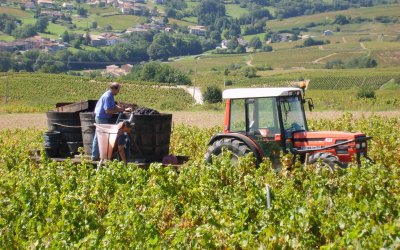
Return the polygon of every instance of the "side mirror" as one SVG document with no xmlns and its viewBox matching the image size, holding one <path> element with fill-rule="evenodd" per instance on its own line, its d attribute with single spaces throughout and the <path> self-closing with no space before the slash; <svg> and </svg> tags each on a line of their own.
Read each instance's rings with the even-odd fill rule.
<svg viewBox="0 0 400 250">
<path fill-rule="evenodd" d="M 308 108 L 309 106 L 309 110 L 311 113 L 314 108 L 313 100 L 311 98 L 307 98 Z"/>
</svg>

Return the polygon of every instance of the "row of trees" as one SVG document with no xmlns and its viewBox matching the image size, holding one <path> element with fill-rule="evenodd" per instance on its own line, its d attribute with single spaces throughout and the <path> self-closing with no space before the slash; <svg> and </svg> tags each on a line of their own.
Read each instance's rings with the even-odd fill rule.
<svg viewBox="0 0 400 250">
<path fill-rule="evenodd" d="M 69 50 L 65 50 L 52 54 L 35 50 L 28 51 L 24 53 L 16 52 L 1 52 L 0 71 L 6 71 L 10 70 L 19 71 L 23 70 L 28 71 L 62 72 L 69 70 L 77 70 L 103 68 L 107 65 L 112 64 L 137 63 L 150 60 L 166 60 L 172 56 L 176 56 L 200 54 L 204 51 L 215 48 L 216 42 L 212 40 L 203 38 L 193 35 L 158 33 L 151 32 L 142 34 L 134 34 L 127 36 L 129 42 L 102 48 L 96 51 L 90 50 L 79 50 L 73 53 Z M 88 35 L 84 36 L 73 34 L 66 32 L 61 38 L 66 42 L 70 42 L 73 46 L 77 48 L 90 42 Z"/>
</svg>

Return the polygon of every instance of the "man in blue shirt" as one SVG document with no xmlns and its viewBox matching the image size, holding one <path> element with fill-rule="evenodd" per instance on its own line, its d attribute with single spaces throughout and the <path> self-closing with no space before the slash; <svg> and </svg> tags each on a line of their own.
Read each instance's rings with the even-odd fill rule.
<svg viewBox="0 0 400 250">
<path fill-rule="evenodd" d="M 115 82 L 110 85 L 109 89 L 101 96 L 96 105 L 95 110 L 95 120 L 97 124 L 111 124 L 112 114 L 120 112 L 123 112 L 126 108 L 116 105 L 114 98 L 114 96 L 118 94 L 120 89 L 120 84 Z M 95 133 L 93 142 L 92 147 L 92 160 L 99 160 L 100 156 L 98 141 L 96 133 Z"/>
</svg>

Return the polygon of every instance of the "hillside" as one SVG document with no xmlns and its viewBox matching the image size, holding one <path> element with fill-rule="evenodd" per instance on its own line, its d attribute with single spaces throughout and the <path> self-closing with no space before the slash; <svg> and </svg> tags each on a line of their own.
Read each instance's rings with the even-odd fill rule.
<svg viewBox="0 0 400 250">
<path fill-rule="evenodd" d="M 54 109 L 56 103 L 63 102 L 72 102 L 91 99 L 98 99 L 107 88 L 109 81 L 101 80 L 93 80 L 86 78 L 72 76 L 49 74 L 15 73 L 10 74 L 3 74 L 0 79 L 0 93 L 2 93 L 2 99 L 3 104 L 0 108 L 0 112 L 43 112 Z M 116 99 L 123 102 L 132 103 L 139 105 L 161 110 L 178 110 L 187 109 L 193 102 L 191 96 L 181 89 L 165 86 L 160 86 L 148 83 L 127 81 L 123 85 L 121 92 Z M 3 93 L 7 93 L 7 101 L 5 96 Z"/>
</svg>

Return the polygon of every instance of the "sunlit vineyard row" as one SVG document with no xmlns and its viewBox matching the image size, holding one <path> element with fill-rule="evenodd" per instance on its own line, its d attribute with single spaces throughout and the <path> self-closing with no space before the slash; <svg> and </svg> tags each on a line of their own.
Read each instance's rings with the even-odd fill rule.
<svg viewBox="0 0 400 250">
<path fill-rule="evenodd" d="M 107 88 L 109 81 L 101 80 L 91 80 L 86 78 L 62 75 L 24 73 L 13 73 L 9 74 L 4 74 L 0 79 L 0 91 L 1 101 L 5 104 L 7 96 L 7 105 L 0 105 L 0 112 L 43 112 L 54 108 L 56 103 L 61 102 L 72 102 L 91 99 L 98 99 Z M 132 103 L 136 103 L 140 105 L 162 110 L 180 110 L 185 109 L 193 103 L 191 96 L 181 89 L 174 88 L 162 87 L 153 83 L 137 82 L 123 82 L 123 86 L 117 98 L 120 101 Z"/>
<path fill-rule="evenodd" d="M 311 129 L 328 130 L 362 131 L 373 137 L 369 144 L 369 155 L 376 163 L 363 162 L 360 166 L 353 164 L 347 169 L 332 173 L 328 171 L 317 172 L 300 164 L 289 165 L 291 156 L 282 156 L 283 169 L 276 174 L 267 160 L 257 169 L 249 157 L 240 159 L 237 167 L 230 166 L 230 157 L 222 157 L 213 165 L 203 164 L 203 157 L 208 139 L 221 128 L 199 129 L 194 127 L 178 126 L 174 128 L 171 144 L 171 153 L 190 156 L 190 160 L 177 171 L 173 168 L 154 164 L 146 171 L 133 164 L 111 163 L 96 173 L 94 166 L 86 162 L 75 165 L 70 161 L 63 163 L 52 162 L 44 157 L 38 162 L 31 160 L 29 154 L 31 149 L 43 147 L 42 131 L 32 130 L 0 130 L 0 249 L 29 248 L 63 249 L 68 248 L 155 249 L 269 249 L 273 248 L 322 249 L 398 249 L 400 245 L 400 160 L 400 119 L 379 117 L 356 119 L 348 114 L 334 121 L 321 120 L 310 122 Z M 267 201 L 267 185 L 271 191 L 271 206 Z"/>
</svg>

